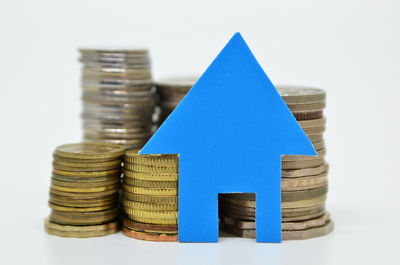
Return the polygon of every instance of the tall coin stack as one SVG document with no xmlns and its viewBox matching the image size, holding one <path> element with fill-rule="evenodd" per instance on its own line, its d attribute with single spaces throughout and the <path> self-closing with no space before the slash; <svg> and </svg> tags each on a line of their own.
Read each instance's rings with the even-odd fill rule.
<svg viewBox="0 0 400 265">
<path fill-rule="evenodd" d="M 118 145 L 102 143 L 80 143 L 76 144 L 63 145 L 56 148 L 53 154 L 53 170 L 51 180 L 49 206 L 51 209 L 51 214 L 45 221 L 45 229 L 50 234 L 65 237 L 91 237 L 107 235 L 118 231 L 118 191 L 121 174 L 121 165 L 124 148 Z"/>
<path fill-rule="evenodd" d="M 164 121 L 175 108 L 195 83 L 198 78 L 194 76 L 178 76 L 176 77 L 171 77 L 159 80 L 160 81 L 155 82 L 155 85 L 160 98 L 160 102 L 159 104 L 161 113 L 160 120 L 160 125 Z"/>
<path fill-rule="evenodd" d="M 178 159 L 177 155 L 138 155 L 135 150 L 130 150 L 125 153 L 123 184 L 123 196 L 122 203 L 124 208 L 125 216 L 123 220 L 123 233 L 128 236 L 133 238 L 152 241 L 177 241 L 178 237 L 177 219 L 178 215 Z"/>
<path fill-rule="evenodd" d="M 85 141 L 113 143 L 122 145 L 126 148 L 141 148 L 153 133 L 154 129 L 152 120 L 155 106 L 155 90 L 152 85 L 151 65 L 148 51 L 144 49 L 80 49 L 81 55 L 80 60 L 83 64 L 82 71 L 83 111 L 82 115 Z"/>
<path fill-rule="evenodd" d="M 281 189 L 282 211 L 282 240 L 306 239 L 325 235 L 333 230 L 333 223 L 330 219 L 329 213 L 325 211 L 325 204 L 328 187 L 327 183 L 328 165 L 324 159 L 326 151 L 323 136 L 326 121 L 323 112 L 325 105 L 326 93 L 321 89 L 301 87 L 277 87 L 278 91 L 309 138 L 318 154 L 319 157 L 294 155 L 282 155 Z M 250 193 L 220 194 L 220 217 L 223 231 L 243 237 L 256 238 L 255 224 L 256 209 L 255 204 L 255 195 Z"/>
</svg>

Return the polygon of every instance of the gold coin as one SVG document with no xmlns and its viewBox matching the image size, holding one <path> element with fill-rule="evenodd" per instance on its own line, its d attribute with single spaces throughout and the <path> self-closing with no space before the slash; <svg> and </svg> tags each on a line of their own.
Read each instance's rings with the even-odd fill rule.
<svg viewBox="0 0 400 265">
<path fill-rule="evenodd" d="M 308 120 L 306 120 L 298 121 L 299 124 L 303 129 L 312 127 L 316 127 L 325 126 L 326 122 L 326 118 L 324 116 L 323 118 Z"/>
<path fill-rule="evenodd" d="M 312 158 L 307 160 L 293 161 L 282 161 L 281 168 L 284 169 L 301 169 L 313 167 L 317 167 L 322 165 L 326 162 L 325 161 L 324 157 L 314 157 Z"/>
<path fill-rule="evenodd" d="M 301 169 L 289 170 L 282 170 L 281 173 L 281 177 L 284 178 L 292 178 L 303 177 L 313 175 L 318 175 L 328 171 L 329 167 L 329 164 L 325 163 L 323 165 L 315 167 Z"/>
<path fill-rule="evenodd" d="M 282 214 L 286 217 L 298 216 L 303 215 L 311 214 L 325 211 L 325 205 L 324 203 L 316 205 L 307 207 L 306 207 L 286 208 L 282 209 Z"/>
<path fill-rule="evenodd" d="M 110 182 L 115 181 L 119 182 L 120 180 L 121 174 L 113 175 L 102 177 L 73 177 L 58 175 L 53 173 L 52 175 L 52 179 L 64 182 L 73 183 L 77 183 L 77 185 L 84 184 L 82 185 L 91 184 L 96 185 L 105 182 Z"/>
<path fill-rule="evenodd" d="M 55 154 L 60 157 L 79 159 L 95 159 L 116 158 L 120 157 L 124 155 L 125 149 L 119 145 L 103 143 L 96 143 L 90 142 L 92 143 L 78 143 L 59 146 L 55 149 Z"/>
<path fill-rule="evenodd" d="M 172 154 L 163 154 L 145 155 L 137 154 L 133 151 L 127 151 L 125 155 L 125 161 L 129 163 L 143 165 L 159 167 L 177 167 L 179 162 L 178 157 L 178 155 Z"/>
<path fill-rule="evenodd" d="M 282 225 L 282 230 L 288 231 L 303 230 L 311 228 L 323 226 L 330 218 L 329 213 L 325 213 L 325 214 L 319 217 L 313 219 L 301 221 L 293 222 L 283 222 Z"/>
<path fill-rule="evenodd" d="M 110 200 L 90 201 L 86 202 L 82 202 L 68 201 L 58 200 L 54 198 L 50 198 L 49 201 L 54 204 L 56 204 L 62 206 L 75 208 L 88 208 L 95 207 L 110 206 L 110 208 L 113 208 L 117 206 L 118 199 Z"/>
<path fill-rule="evenodd" d="M 171 204 L 160 204 L 148 203 L 138 202 L 127 200 L 126 199 L 121 201 L 124 207 L 134 209 L 151 211 L 164 210 L 178 210 L 178 205 L 173 203 Z"/>
<path fill-rule="evenodd" d="M 83 238 L 96 237 L 105 236 L 110 234 L 117 233 L 119 229 L 118 222 L 113 222 L 101 225 L 87 226 L 77 226 L 61 225 L 53 223 L 46 217 L 45 224 L 45 230 L 48 234 L 62 237 L 79 238 Z"/>
<path fill-rule="evenodd" d="M 121 166 L 118 164 L 119 165 L 107 166 L 100 166 L 100 165 L 96 167 L 74 167 L 62 166 L 53 162 L 53 169 L 61 170 L 65 171 L 76 172 L 95 172 L 109 170 L 116 169 L 120 169 Z"/>
<path fill-rule="evenodd" d="M 289 109 L 293 112 L 304 112 L 319 111 L 323 110 L 326 106 L 326 102 L 324 101 L 320 101 L 318 102 L 307 103 L 295 104 L 289 104 L 287 105 Z"/>
<path fill-rule="evenodd" d="M 104 181 L 90 182 L 80 182 L 62 181 L 57 179 L 53 177 L 51 179 L 51 184 L 57 186 L 66 187 L 81 188 L 85 188 L 114 185 L 118 184 L 120 181 L 121 180 L 117 178 L 113 178 L 109 180 Z"/>
<path fill-rule="evenodd" d="M 124 209 L 126 214 L 129 216 L 143 217 L 146 218 L 165 219 L 169 219 L 178 218 L 178 211 L 174 210 L 168 211 L 155 211 L 141 210 L 125 207 Z"/>
<path fill-rule="evenodd" d="M 174 242 L 178 241 L 178 235 L 175 231 L 175 233 L 160 233 L 154 232 L 150 233 L 146 231 L 147 232 L 142 232 L 130 229 L 124 226 L 122 229 L 123 234 L 129 237 L 137 239 L 149 241 L 164 242 Z"/>
<path fill-rule="evenodd" d="M 68 167 L 75 168 L 116 168 L 121 166 L 121 159 L 117 159 L 119 160 L 114 160 L 102 162 L 82 162 L 79 160 L 81 162 L 68 162 L 57 160 L 59 161 L 54 160 L 53 163 L 58 166 L 65 167 L 70 168 Z M 88 170 L 84 170 L 82 171 L 86 171 Z M 92 171 L 94 170 L 89 170 Z"/>
<path fill-rule="evenodd" d="M 324 211 L 320 212 L 311 214 L 298 216 L 290 217 L 286 217 L 282 216 L 282 222 L 292 222 L 308 220 L 320 217 L 326 212 Z"/>
<path fill-rule="evenodd" d="M 312 143 L 322 141 L 323 139 L 323 134 L 321 133 L 317 134 L 307 134 L 307 136 Z"/>
<path fill-rule="evenodd" d="M 111 190 L 116 191 L 114 190 L 118 190 L 119 185 L 100 186 L 96 187 L 67 187 L 52 185 L 50 189 L 64 192 L 79 193 L 90 193 L 103 192 Z"/>
<path fill-rule="evenodd" d="M 101 197 L 115 194 L 118 192 L 118 188 L 110 190 L 99 192 L 69 192 L 57 190 L 50 187 L 50 193 L 57 195 L 69 197 L 77 199 L 90 199 L 97 198 Z"/>
<path fill-rule="evenodd" d="M 177 181 L 179 176 L 179 174 L 177 173 L 149 173 L 137 172 L 126 170 L 124 170 L 124 177 L 132 178 L 140 180 L 153 181 Z"/>
<path fill-rule="evenodd" d="M 148 218 L 136 216 L 130 216 L 128 215 L 129 218 L 134 221 L 144 223 L 155 224 L 166 225 L 177 224 L 177 218 L 164 219 L 156 218 Z"/>
<path fill-rule="evenodd" d="M 281 207 L 284 208 L 288 208 L 305 207 L 309 207 L 322 204 L 326 202 L 326 195 L 324 195 L 322 196 L 310 199 L 300 200 L 296 201 L 282 202 Z"/>
<path fill-rule="evenodd" d="M 58 156 L 56 153 L 53 153 L 53 161 L 58 162 L 63 162 L 72 163 L 76 162 L 85 163 L 98 163 L 105 162 L 114 161 L 117 159 L 121 159 L 118 157 L 100 158 L 90 159 L 84 158 L 86 159 L 80 158 L 70 158 Z"/>
<path fill-rule="evenodd" d="M 323 117 L 323 111 L 315 111 L 311 112 L 294 112 L 292 113 L 296 119 L 297 120 L 299 121 L 306 120 L 318 119 Z"/>
<path fill-rule="evenodd" d="M 101 177 L 114 176 L 121 173 L 121 169 L 116 169 L 100 171 L 82 172 L 74 172 L 63 170 L 61 170 L 53 168 L 53 173 L 57 175 L 71 177 L 83 178 L 85 177 L 90 178 Z"/>
<path fill-rule="evenodd" d="M 311 199 L 302 199 L 291 201 L 286 201 L 288 202 L 282 201 L 281 204 L 281 208 L 288 208 L 305 207 L 309 207 L 322 204 L 323 203 L 325 203 L 326 199 L 326 195 L 322 195 L 322 196 L 310 198 Z M 223 199 L 225 200 L 232 204 L 249 207 L 256 207 L 256 202 L 252 200 L 240 199 Z"/>
<path fill-rule="evenodd" d="M 165 231 L 177 233 L 178 231 L 178 226 L 176 225 L 162 225 L 152 224 L 148 224 L 137 222 L 130 220 L 129 219 L 124 217 L 122 221 L 123 221 L 123 226 L 130 229 L 140 231 L 146 231 L 163 232 Z"/>
<path fill-rule="evenodd" d="M 148 195 L 136 194 L 125 191 L 123 193 L 124 198 L 133 201 L 148 203 L 163 204 L 178 204 L 178 196 L 156 196 Z"/>
<path fill-rule="evenodd" d="M 131 178 L 124 178 L 122 183 L 132 186 L 147 188 L 177 188 L 178 184 L 177 181 L 150 181 L 137 179 Z"/>
<path fill-rule="evenodd" d="M 118 215 L 117 212 L 110 214 L 101 214 L 102 212 L 92 212 L 78 213 L 81 215 L 74 215 L 70 214 L 73 212 L 69 212 L 66 214 L 61 214 L 64 212 L 60 212 L 53 210 L 52 209 L 49 219 L 52 222 L 63 225 L 91 225 L 102 224 L 113 221 L 116 219 Z M 96 215 L 92 214 L 96 213 Z M 90 214 L 92 215 L 87 215 Z"/>
<path fill-rule="evenodd" d="M 295 178 L 282 178 L 281 183 L 281 191 L 285 191 L 308 190 L 317 188 L 328 185 L 327 184 L 327 174 L 326 172 L 324 173 L 319 175 L 303 177 Z"/>
<path fill-rule="evenodd" d="M 316 127 L 311 127 L 303 128 L 303 130 L 307 135 L 320 134 L 321 134 L 326 131 L 324 130 L 326 129 L 325 126 L 320 126 Z"/>
<path fill-rule="evenodd" d="M 292 191 L 282 191 L 281 194 L 281 198 L 282 202 L 289 202 L 303 200 L 307 200 L 315 198 L 324 195 L 326 195 L 328 191 L 328 187 L 326 184 L 325 186 L 318 188 L 308 190 Z"/>
<path fill-rule="evenodd" d="M 282 161 L 297 161 L 312 160 L 318 158 L 315 156 L 297 155 L 282 155 Z M 325 157 L 326 153 L 326 149 L 322 149 L 317 151 L 318 157 L 319 158 Z"/>
<path fill-rule="evenodd" d="M 146 195 L 176 195 L 178 194 L 178 190 L 173 188 L 164 188 L 166 189 L 158 188 L 144 188 L 131 186 L 127 185 L 123 185 L 123 190 L 132 193 Z"/>
<path fill-rule="evenodd" d="M 83 198 L 76 198 L 74 193 L 69 193 L 68 196 L 53 194 L 55 193 L 50 193 L 50 200 L 55 202 L 57 204 L 55 201 L 59 201 L 65 203 L 83 203 L 81 204 L 90 203 L 101 203 L 108 204 L 112 202 L 110 201 L 115 201 L 118 199 L 118 195 L 119 194 L 115 193 L 108 195 L 103 196 L 101 192 L 99 196 L 87 196 L 82 199 Z"/>
<path fill-rule="evenodd" d="M 163 167 L 147 166 L 135 164 L 132 164 L 125 161 L 124 166 L 125 169 L 137 172 L 152 173 L 178 173 L 178 167 L 177 165 L 168 167 Z"/>
<path fill-rule="evenodd" d="M 333 221 L 329 220 L 322 226 L 313 228 L 309 228 L 304 230 L 292 231 L 282 231 L 282 240 L 303 240 L 318 237 L 324 236 L 328 234 L 333 231 L 334 227 L 334 225 Z"/>
<path fill-rule="evenodd" d="M 54 210 L 65 212 L 92 212 L 108 210 L 116 207 L 116 205 L 114 204 L 105 205 L 101 206 L 93 207 L 67 207 L 55 204 L 51 202 L 49 202 L 49 207 Z"/>
</svg>

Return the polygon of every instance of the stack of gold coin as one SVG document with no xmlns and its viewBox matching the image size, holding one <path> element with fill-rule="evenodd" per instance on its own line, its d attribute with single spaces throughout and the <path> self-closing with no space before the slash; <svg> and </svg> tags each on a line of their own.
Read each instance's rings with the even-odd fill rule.
<svg viewBox="0 0 400 265">
<path fill-rule="evenodd" d="M 107 235 L 118 231 L 118 191 L 121 178 L 121 169 L 122 157 L 124 154 L 124 148 L 118 145 L 103 143 L 78 143 L 58 146 L 53 153 L 53 170 L 51 180 L 49 206 L 51 209 L 50 217 L 45 220 L 45 229 L 50 234 L 65 237 L 90 237 Z"/>
<path fill-rule="evenodd" d="M 191 76 L 176 76 L 174 77 L 169 77 L 155 82 L 156 87 L 158 93 L 160 97 L 160 110 L 161 114 L 160 119 L 160 123 L 162 123 L 176 107 L 182 99 L 195 83 L 199 77 Z"/>
<path fill-rule="evenodd" d="M 327 185 L 328 165 L 325 161 L 326 150 L 323 135 L 326 120 L 322 113 L 325 105 L 326 92 L 320 89 L 303 87 L 277 87 L 278 91 L 309 138 L 318 154 L 319 157 L 295 155 L 283 155 L 282 160 L 281 184 L 282 216 L 282 240 L 306 239 L 325 235 L 333 230 L 333 223 L 330 219 L 329 213 L 325 211 L 325 204 L 327 192 Z M 220 214 L 223 230 L 239 236 L 254 238 L 256 234 L 255 229 L 255 194 L 237 193 L 220 195 Z"/>
<path fill-rule="evenodd" d="M 80 61 L 83 63 L 82 71 L 83 111 L 82 115 L 85 141 L 104 142 L 118 144 L 122 145 L 127 148 L 141 148 L 154 131 L 153 121 L 153 117 L 155 106 L 155 89 L 152 84 L 151 64 L 148 51 L 145 49 L 80 49 L 81 55 Z"/>
<path fill-rule="evenodd" d="M 154 241 L 177 241 L 178 195 L 178 159 L 177 155 L 138 155 L 136 150 L 130 150 L 125 153 L 123 184 L 123 197 L 122 202 L 125 215 L 123 221 L 123 233 L 130 237 L 138 239 Z"/>
</svg>

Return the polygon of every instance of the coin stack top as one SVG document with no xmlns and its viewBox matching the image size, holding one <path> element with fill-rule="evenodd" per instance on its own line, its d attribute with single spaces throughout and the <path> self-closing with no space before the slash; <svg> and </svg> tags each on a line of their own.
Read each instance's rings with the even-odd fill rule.
<svg viewBox="0 0 400 265">
<path fill-rule="evenodd" d="M 51 214 L 45 221 L 45 229 L 50 234 L 65 237 L 87 237 L 102 236 L 117 232 L 118 228 L 117 215 L 118 217 L 118 191 L 120 182 L 122 157 L 124 153 L 124 148 L 118 145 L 102 143 L 78 143 L 74 144 L 63 145 L 56 148 L 53 154 L 53 171 L 51 179 L 49 206 L 51 209 Z"/>
<path fill-rule="evenodd" d="M 325 128 L 326 119 L 323 115 L 323 110 L 325 106 L 326 93 L 322 89 L 290 86 L 280 86 L 276 88 L 309 138 L 318 154 L 318 157 L 298 155 L 282 155 L 281 190 L 282 228 L 282 240 L 306 239 L 325 235 L 333 230 L 333 223 L 328 212 L 324 210 L 328 186 L 328 165 L 325 161 L 326 150 L 323 135 Z M 255 223 L 256 213 L 255 194 L 247 193 L 237 193 L 233 194 L 219 194 L 220 204 L 220 217 L 222 230 L 235 235 L 252 238 L 256 238 Z"/>
<path fill-rule="evenodd" d="M 152 85 L 151 65 L 148 51 L 145 49 L 118 49 L 90 48 L 88 49 L 80 49 L 81 56 L 80 60 L 83 64 L 82 72 L 83 108 L 83 112 L 82 116 L 84 131 L 84 137 L 86 141 L 102 142 L 119 144 L 127 148 L 141 148 L 154 131 L 153 118 L 155 103 L 155 90 Z"/>
<path fill-rule="evenodd" d="M 125 216 L 123 220 L 123 233 L 128 236 L 138 239 L 154 241 L 177 241 L 178 193 L 178 159 L 177 155 L 139 155 L 135 150 L 130 150 L 125 153 L 123 184 L 123 196 L 122 203 L 124 207 Z"/>
</svg>

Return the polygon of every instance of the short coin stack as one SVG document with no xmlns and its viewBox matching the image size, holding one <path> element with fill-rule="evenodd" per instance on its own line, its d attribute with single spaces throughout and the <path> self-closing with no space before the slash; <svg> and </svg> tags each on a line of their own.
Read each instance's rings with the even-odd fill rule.
<svg viewBox="0 0 400 265">
<path fill-rule="evenodd" d="M 169 115 L 175 108 L 195 83 L 198 78 L 194 76 L 178 76 L 176 77 L 171 77 L 159 80 L 160 81 L 155 82 L 156 87 L 158 93 L 160 97 L 160 107 L 161 113 L 160 122 L 162 123 Z"/>
<path fill-rule="evenodd" d="M 123 233 L 128 236 L 138 239 L 154 241 L 177 241 L 178 193 L 178 159 L 177 155 L 138 155 L 135 150 L 130 150 L 125 153 L 123 184 L 123 196 L 122 203 L 124 208 L 125 216 L 123 220 Z"/>
<path fill-rule="evenodd" d="M 325 119 L 323 115 L 325 104 L 326 93 L 322 89 L 299 87 L 277 87 L 278 91 L 309 138 L 318 154 L 318 157 L 294 155 L 283 155 L 282 160 L 281 186 L 282 214 L 282 240 L 306 239 L 325 235 L 333 230 L 333 223 L 330 219 L 329 213 L 325 211 L 325 205 L 327 190 L 327 183 L 328 165 L 324 159 L 326 151 L 323 136 L 325 129 Z M 256 234 L 255 227 L 255 195 L 249 193 L 220 195 L 220 214 L 223 230 L 239 236 L 254 238 Z"/>
<path fill-rule="evenodd" d="M 83 63 L 82 71 L 83 109 L 82 119 L 83 117 L 84 137 L 85 141 L 104 142 L 118 144 L 122 145 L 127 148 L 141 148 L 154 131 L 153 122 L 153 116 L 155 105 L 155 90 L 152 85 L 152 81 L 151 66 L 148 51 L 144 49 L 80 49 L 81 55 L 80 61 Z"/>
<path fill-rule="evenodd" d="M 118 145 L 102 143 L 77 143 L 57 147 L 53 155 L 53 170 L 51 180 L 49 206 L 52 210 L 50 215 L 45 222 L 45 229 L 50 234 L 65 237 L 91 237 L 107 235 L 118 231 L 118 192 L 121 174 L 121 165 L 124 148 Z"/>
</svg>

